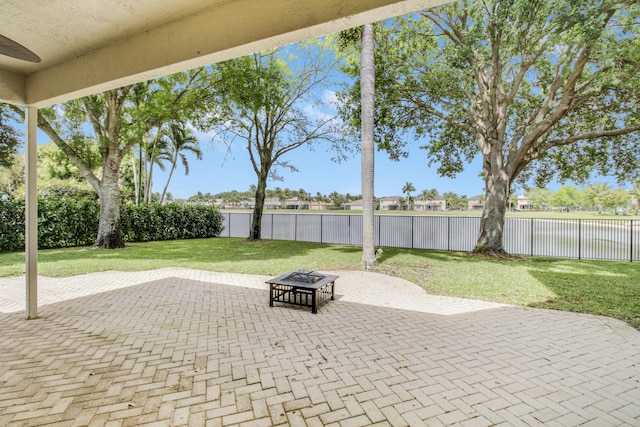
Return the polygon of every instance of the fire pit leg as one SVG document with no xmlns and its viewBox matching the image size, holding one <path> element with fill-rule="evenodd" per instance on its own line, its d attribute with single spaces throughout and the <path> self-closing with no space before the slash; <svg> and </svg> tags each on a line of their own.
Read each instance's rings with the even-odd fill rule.
<svg viewBox="0 0 640 427">
<path fill-rule="evenodd" d="M 317 313 L 317 296 L 318 290 L 314 290 L 312 293 L 312 313 L 315 314 Z"/>
<path fill-rule="evenodd" d="M 269 306 L 272 307 L 273 307 L 274 293 L 274 288 L 273 290 L 274 284 L 270 284 L 269 297 Z"/>
</svg>

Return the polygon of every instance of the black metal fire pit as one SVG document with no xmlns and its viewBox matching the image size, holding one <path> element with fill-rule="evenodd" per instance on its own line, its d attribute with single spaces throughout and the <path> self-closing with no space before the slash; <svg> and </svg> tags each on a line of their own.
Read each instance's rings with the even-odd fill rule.
<svg viewBox="0 0 640 427">
<path fill-rule="evenodd" d="M 296 305 L 309 306 L 312 308 L 312 313 L 317 313 L 317 309 L 318 305 L 330 299 L 333 300 L 335 291 L 335 280 L 340 276 L 332 275 L 326 275 L 312 271 L 306 270 L 296 270 L 266 281 L 270 286 L 270 294 L 269 305 L 272 307 L 274 302 L 279 302 Z"/>
</svg>

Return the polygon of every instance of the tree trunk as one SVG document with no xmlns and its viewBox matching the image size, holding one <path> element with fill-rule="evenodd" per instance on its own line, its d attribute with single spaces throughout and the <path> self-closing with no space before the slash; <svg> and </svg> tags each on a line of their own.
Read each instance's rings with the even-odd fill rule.
<svg viewBox="0 0 640 427">
<path fill-rule="evenodd" d="M 506 173 L 501 166 L 500 159 L 496 159 L 492 152 L 493 158 L 489 160 L 485 158 L 485 168 L 484 166 L 486 192 L 484 209 L 481 220 L 479 236 L 476 245 L 473 250 L 474 253 L 481 253 L 490 255 L 501 256 L 506 254 L 503 244 L 503 235 L 505 215 L 509 192 L 509 181 Z"/>
<path fill-rule="evenodd" d="M 176 162 L 178 161 L 174 159 L 174 160 L 165 185 L 161 196 L 160 203 L 160 204 L 164 204 L 164 201 L 167 193 L 168 187 L 172 177 L 172 175 L 176 167 Z"/>
<path fill-rule="evenodd" d="M 100 191 L 100 216 L 97 240 L 95 245 L 100 248 L 107 249 L 122 248 L 125 246 L 121 232 L 120 209 L 120 190 L 118 184 L 118 168 L 114 171 L 105 167 L 103 170 L 104 175 L 102 179 Z"/>
<path fill-rule="evenodd" d="M 266 188 L 267 178 L 267 174 L 261 171 L 261 172 L 258 176 L 258 183 L 256 192 L 255 197 L 255 207 L 254 207 L 252 223 L 250 233 L 248 240 L 261 240 L 261 224 L 264 207 L 265 194 Z"/>
<path fill-rule="evenodd" d="M 361 127 L 362 194 L 363 198 L 362 235 L 363 243 L 362 264 L 365 269 L 369 269 L 377 264 L 374 246 L 375 242 L 374 235 L 375 231 L 374 222 L 374 145 L 374 110 L 375 88 L 374 45 L 374 32 L 372 24 L 365 24 L 362 31 L 360 76 L 361 80 Z"/>
<path fill-rule="evenodd" d="M 133 178 L 134 182 L 135 198 L 136 207 L 137 206 L 139 205 L 140 197 L 139 199 L 140 193 L 139 176 L 135 159 L 135 156 L 132 152 L 131 162 L 132 166 Z"/>
</svg>

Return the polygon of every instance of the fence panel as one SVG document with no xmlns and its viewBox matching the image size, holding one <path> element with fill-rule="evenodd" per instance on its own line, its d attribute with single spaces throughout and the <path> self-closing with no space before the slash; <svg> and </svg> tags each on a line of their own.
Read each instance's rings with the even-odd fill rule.
<svg viewBox="0 0 640 427">
<path fill-rule="evenodd" d="M 222 212 L 222 223 L 223 229 L 221 233 L 221 237 L 233 237 L 231 236 L 230 235 L 230 230 L 229 225 L 230 217 L 234 214 L 227 212 Z"/>
<path fill-rule="evenodd" d="M 248 238 L 251 227 L 252 213 L 223 213 L 223 227 L 224 225 L 223 235 L 226 235 L 227 237 Z"/>
<path fill-rule="evenodd" d="M 532 256 L 544 256 L 564 258 L 579 258 L 580 253 L 577 238 L 579 235 L 579 220 L 536 219 L 533 224 L 532 236 L 534 241 L 533 246 Z"/>
<path fill-rule="evenodd" d="M 503 243 L 506 251 L 511 254 L 518 255 L 531 255 L 533 250 L 532 246 L 533 242 L 532 229 L 533 231 L 533 219 L 527 218 L 506 218 L 503 239 Z"/>
<path fill-rule="evenodd" d="M 412 246 L 412 217 L 402 216 L 378 216 L 379 220 L 378 228 L 379 242 L 380 246 L 390 247 L 411 248 Z"/>
<path fill-rule="evenodd" d="M 508 253 L 519 255 L 604 260 L 640 261 L 640 220 L 560 219 L 505 218 L 504 245 Z M 375 246 L 461 251 L 471 251 L 476 243 L 480 222 L 480 217 L 407 216 L 396 215 L 375 215 Z M 339 214 L 264 214 L 262 220 L 262 238 L 357 245 L 362 245 L 362 216 Z M 250 229 L 252 213 L 223 213 L 223 237 L 247 237 Z"/>
<path fill-rule="evenodd" d="M 578 236 L 580 247 L 580 258 L 587 259 L 616 260 L 620 260 L 629 257 L 631 223 L 626 221 L 612 220 L 580 220 L 580 232 Z"/>
<path fill-rule="evenodd" d="M 263 214 L 261 222 L 261 237 L 264 239 L 273 239 L 273 214 Z"/>
<path fill-rule="evenodd" d="M 480 218 L 476 217 L 449 217 L 449 224 L 448 250 L 455 251 L 471 251 L 476 244 L 480 225 Z"/>
<path fill-rule="evenodd" d="M 421 249 L 448 250 L 449 218 L 438 216 L 420 216 L 414 218 L 413 227 L 413 247 Z"/>
<path fill-rule="evenodd" d="M 292 214 L 272 214 L 272 238 L 278 240 L 296 240 L 296 220 L 298 215 Z"/>
<path fill-rule="evenodd" d="M 321 242 L 322 236 L 322 216 L 313 214 L 306 214 L 302 215 L 296 215 L 296 240 L 310 242 Z"/>
<path fill-rule="evenodd" d="M 321 225 L 322 231 L 321 240 L 323 243 L 340 244 L 350 244 L 350 215 L 321 215 Z"/>
<path fill-rule="evenodd" d="M 349 219 L 350 229 L 348 234 L 349 236 L 349 244 L 354 245 L 362 245 L 362 226 L 363 228 L 362 219 L 362 215 L 349 215 Z M 376 244 L 374 239 L 374 245 Z M 375 227 L 374 232 L 375 234 Z"/>
</svg>

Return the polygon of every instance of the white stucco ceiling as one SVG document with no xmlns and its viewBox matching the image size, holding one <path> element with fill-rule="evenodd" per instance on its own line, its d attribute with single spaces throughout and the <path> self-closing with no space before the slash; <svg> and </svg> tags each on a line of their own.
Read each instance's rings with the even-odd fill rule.
<svg viewBox="0 0 640 427">
<path fill-rule="evenodd" d="M 448 0 L 0 0 L 0 34 L 21 44 L 40 56 L 42 62 L 32 63 L 0 55 L 0 101 L 39 107 L 200 66 L 360 25 L 443 3 Z"/>
</svg>

